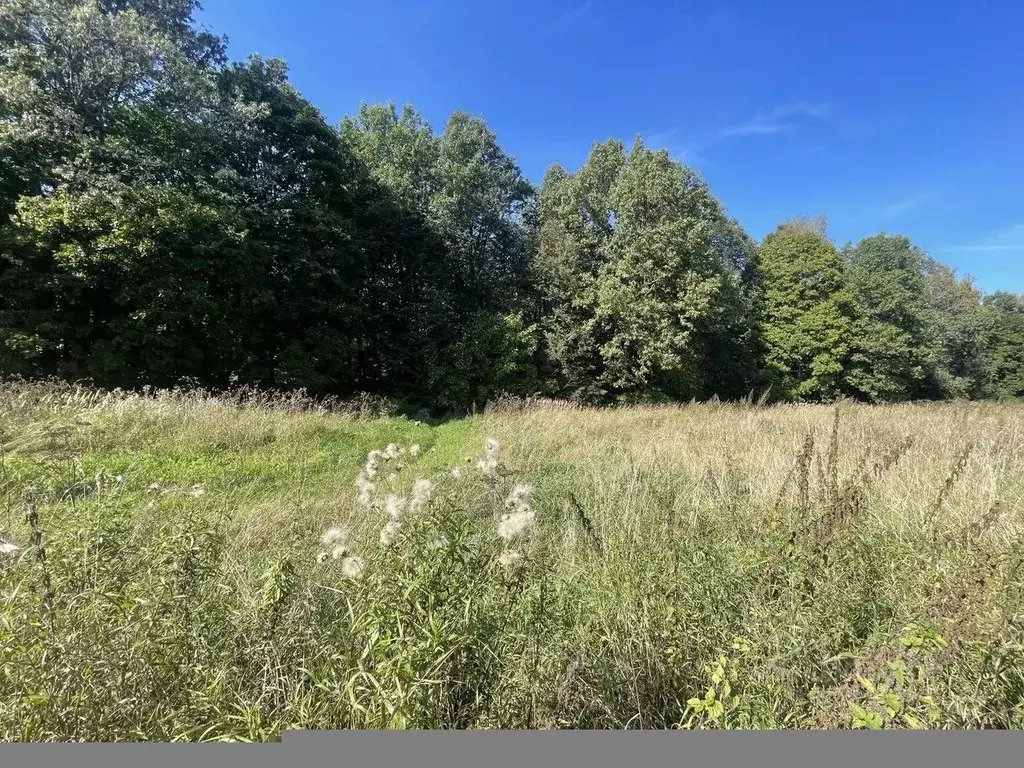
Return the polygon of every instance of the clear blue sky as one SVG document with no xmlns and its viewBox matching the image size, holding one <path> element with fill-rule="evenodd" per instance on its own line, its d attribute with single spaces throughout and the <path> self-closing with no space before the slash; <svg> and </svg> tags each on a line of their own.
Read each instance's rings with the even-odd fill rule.
<svg viewBox="0 0 1024 768">
<path fill-rule="evenodd" d="M 673 2 L 669 0 L 447 0 L 440 2 L 385 0 L 205 0 L 200 22 L 228 36 L 233 59 L 255 52 L 288 60 L 292 82 L 333 123 L 356 110 L 361 101 L 411 103 L 440 130 L 453 108 L 482 115 L 529 177 L 537 182 L 552 161 L 573 169 L 584 160 L 593 141 L 615 136 L 629 142 L 638 133 L 699 169 L 731 213 L 759 240 L 781 220 L 796 214 L 828 214 L 830 234 L 839 244 L 881 231 L 906 233 L 937 258 L 974 277 L 981 289 L 1024 291 L 1024 4 L 1009 0 L 908 2 L 803 0 Z"/>
</svg>

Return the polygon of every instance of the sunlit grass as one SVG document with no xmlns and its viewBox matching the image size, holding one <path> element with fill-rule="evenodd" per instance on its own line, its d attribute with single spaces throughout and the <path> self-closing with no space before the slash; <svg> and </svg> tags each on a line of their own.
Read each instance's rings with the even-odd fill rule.
<svg viewBox="0 0 1024 768">
<path fill-rule="evenodd" d="M 875 727 L 1014 728 L 1024 726 L 1021 511 L 1024 503 L 1024 405 L 965 403 L 864 407 L 784 406 L 723 405 L 595 410 L 540 403 L 438 424 L 268 395 L 245 405 L 201 392 L 158 393 L 148 397 L 53 385 L 9 384 L 0 389 L 0 540 L 20 549 L 0 557 L 0 725 L 7 740 L 269 740 L 288 728 L 683 728 Z M 374 473 L 373 506 L 360 505 L 354 483 L 369 454 L 393 443 L 404 450 Z M 423 508 L 406 512 L 381 546 L 391 493 L 407 501 L 418 478 Z M 489 437 L 501 444 L 496 472 L 477 467 Z M 344 552 L 320 539 L 332 525 L 345 529 Z M 499 521 L 529 508 L 512 526 Z"/>
</svg>

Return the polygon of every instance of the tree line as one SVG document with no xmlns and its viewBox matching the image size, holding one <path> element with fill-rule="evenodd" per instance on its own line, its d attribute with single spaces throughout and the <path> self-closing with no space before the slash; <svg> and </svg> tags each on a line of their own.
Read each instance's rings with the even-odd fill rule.
<svg viewBox="0 0 1024 768">
<path fill-rule="evenodd" d="M 554 164 L 535 188 L 481 119 L 457 110 L 438 133 L 410 106 L 366 105 L 334 127 L 292 87 L 280 59 L 227 60 L 225 41 L 195 24 L 196 0 L 5 0 L 0 6 L 0 374 L 88 379 L 107 386 L 172 386 L 186 380 L 215 388 L 243 384 L 340 395 L 369 391 L 453 411 L 504 393 L 561 396 L 595 403 L 741 397 L 756 390 L 784 400 L 823 401 L 845 396 L 871 401 L 1024 396 L 1024 297 L 1003 291 L 987 296 L 901 235 L 878 234 L 837 249 L 821 221 L 794 219 L 757 244 L 727 212 L 696 171 L 640 141 L 595 143 L 585 165 L 573 172 Z"/>
</svg>

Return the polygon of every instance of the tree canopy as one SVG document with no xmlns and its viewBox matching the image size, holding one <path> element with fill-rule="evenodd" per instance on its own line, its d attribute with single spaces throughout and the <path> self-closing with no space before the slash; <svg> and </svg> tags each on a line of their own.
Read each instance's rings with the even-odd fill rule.
<svg viewBox="0 0 1024 768">
<path fill-rule="evenodd" d="M 196 0 L 5 0 L 0 12 L 0 375 L 59 376 L 124 387 L 195 382 L 214 387 L 249 384 L 330 394 L 377 393 L 451 411 L 504 394 L 565 396 L 588 402 L 732 398 L 767 389 L 777 399 L 824 401 L 847 396 L 874 402 L 928 398 L 1024 396 L 1024 297 L 1003 292 L 984 297 L 970 281 L 930 258 L 904 234 L 879 233 L 837 250 L 821 221 L 788 220 L 758 244 L 734 221 L 697 171 L 639 140 L 596 142 L 580 169 L 552 165 L 535 188 L 481 117 L 455 110 L 437 131 L 411 106 L 364 104 L 335 127 L 290 84 L 285 62 L 257 57 L 228 62 L 224 40 L 195 25 Z"/>
</svg>

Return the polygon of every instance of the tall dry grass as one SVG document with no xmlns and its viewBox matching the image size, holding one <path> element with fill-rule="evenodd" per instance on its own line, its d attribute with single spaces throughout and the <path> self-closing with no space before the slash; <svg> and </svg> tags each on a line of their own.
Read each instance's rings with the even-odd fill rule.
<svg viewBox="0 0 1024 768">
<path fill-rule="evenodd" d="M 591 409 L 550 402 L 502 403 L 477 416 L 433 427 L 337 403 L 326 409 L 295 398 L 235 398 L 202 392 L 104 393 L 79 387 L 20 384 L 0 388 L 0 539 L 18 549 L 0 557 L 0 727 L 8 740 L 267 740 L 288 728 L 1015 728 L 1024 724 L 1024 647 L 1020 529 L 1024 502 L 1024 405 L 959 403 L 888 406 L 762 406 L 757 403 Z M 501 459 L 489 460 L 484 438 L 496 438 Z M 394 442 L 391 458 L 366 458 Z M 356 477 L 374 485 L 360 501 Z"/>
</svg>

